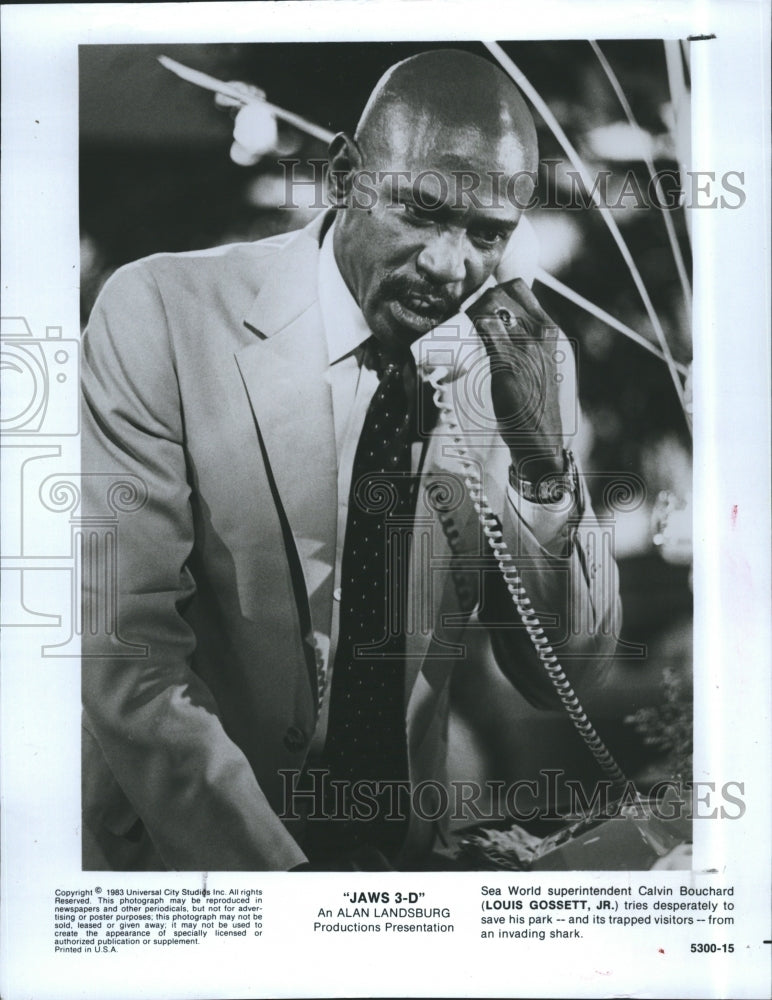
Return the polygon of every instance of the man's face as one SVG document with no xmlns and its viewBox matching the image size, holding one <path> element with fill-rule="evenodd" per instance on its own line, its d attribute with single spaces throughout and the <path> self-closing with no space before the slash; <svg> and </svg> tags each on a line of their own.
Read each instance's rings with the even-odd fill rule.
<svg viewBox="0 0 772 1000">
<path fill-rule="evenodd" d="M 404 347 L 458 312 L 460 304 L 493 273 L 533 188 L 519 144 L 511 137 L 490 139 L 474 128 L 449 128 L 415 120 L 397 123 L 378 150 L 362 150 L 363 162 L 358 167 L 336 226 L 335 252 L 339 267 L 371 330 L 386 345 Z"/>
</svg>

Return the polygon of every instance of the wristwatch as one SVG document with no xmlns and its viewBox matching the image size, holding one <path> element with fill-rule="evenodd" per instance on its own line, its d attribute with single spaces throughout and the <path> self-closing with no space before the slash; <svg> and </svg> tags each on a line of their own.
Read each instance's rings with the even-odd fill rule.
<svg viewBox="0 0 772 1000">
<path fill-rule="evenodd" d="M 527 501 L 538 504 L 553 504 L 561 501 L 569 494 L 580 515 L 584 508 L 584 500 L 583 489 L 572 451 L 563 449 L 564 469 L 562 473 L 543 476 L 536 484 L 523 478 L 516 471 L 514 465 L 509 466 L 509 484 Z"/>
</svg>

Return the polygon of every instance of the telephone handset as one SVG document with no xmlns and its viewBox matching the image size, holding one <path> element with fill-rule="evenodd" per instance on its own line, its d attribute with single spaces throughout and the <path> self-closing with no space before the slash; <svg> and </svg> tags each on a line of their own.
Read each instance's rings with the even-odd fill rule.
<svg viewBox="0 0 772 1000">
<path fill-rule="evenodd" d="M 450 437 L 450 447 L 462 467 L 465 487 L 473 504 L 489 547 L 501 572 L 519 617 L 546 672 L 573 724 L 600 767 L 612 780 L 612 787 L 629 785 L 627 778 L 592 725 L 562 667 L 534 610 L 513 558 L 507 547 L 499 519 L 492 509 L 486 496 L 474 462 L 470 460 L 462 431 L 447 397 L 448 386 L 470 368 L 459 357 L 457 365 L 423 364 L 423 377 L 433 388 L 433 399 L 441 421 Z M 496 303 L 496 317 L 504 335 L 515 318 L 523 315 L 522 307 L 508 296 L 506 286 L 498 286 L 493 297 Z M 456 538 L 445 521 L 440 519 L 450 547 L 454 550 Z"/>
</svg>

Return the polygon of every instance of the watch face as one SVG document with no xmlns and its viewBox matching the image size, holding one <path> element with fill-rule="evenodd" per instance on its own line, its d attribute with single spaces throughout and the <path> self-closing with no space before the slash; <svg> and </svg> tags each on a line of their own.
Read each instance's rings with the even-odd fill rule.
<svg viewBox="0 0 772 1000">
<path fill-rule="evenodd" d="M 568 495 L 573 498 L 579 496 L 580 489 L 576 467 L 571 453 L 566 451 L 564 455 L 564 474 L 546 477 L 536 483 L 530 481 L 519 476 L 514 467 L 510 466 L 509 477 L 510 485 L 526 500 L 533 503 L 546 504 L 558 503 Z"/>
</svg>

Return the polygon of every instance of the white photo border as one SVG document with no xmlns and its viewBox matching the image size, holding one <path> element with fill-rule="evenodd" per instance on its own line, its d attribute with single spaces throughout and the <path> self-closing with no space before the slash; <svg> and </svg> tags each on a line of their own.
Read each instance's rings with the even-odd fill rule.
<svg viewBox="0 0 772 1000">
<path fill-rule="evenodd" d="M 272 887 L 287 933 L 267 950 L 242 953 L 229 941 L 215 951 L 159 950 L 139 962 L 132 952 L 92 956 L 53 955 L 51 901 L 54 887 L 92 884 L 94 876 L 80 871 L 79 747 L 79 665 L 76 658 L 42 660 L 34 629 L 4 630 L 2 638 L 2 995 L 17 998 L 386 995 L 445 996 L 578 996 L 612 995 L 754 997 L 767 988 L 770 818 L 770 128 L 769 5 L 766 0 L 601 2 L 547 0 L 539 5 L 440 2 L 320 0 L 316 3 L 256 3 L 10 5 L 2 7 L 2 141 L 2 315 L 25 317 L 35 334 L 74 339 L 79 331 L 78 159 L 78 46 L 82 44 L 288 41 L 699 38 L 691 43 L 693 170 L 742 171 L 745 204 L 738 211 L 694 211 L 695 780 L 744 782 L 746 811 L 740 821 L 703 823 L 695 834 L 693 884 L 713 872 L 742 888 L 745 928 L 735 958 L 697 962 L 680 950 L 657 965 L 628 941 L 615 956 L 593 948 L 532 953 L 493 951 L 475 938 L 479 908 L 461 903 L 458 938 L 431 942 L 401 941 L 387 953 L 381 941 L 322 942 L 291 922 L 311 890 L 330 893 L 331 874 L 298 877 L 266 872 L 240 881 Z M 9 481 L 19 454 L 3 440 L 3 550 L 13 556 L 23 493 Z M 485 878 L 479 872 L 421 876 L 454 881 L 448 893 L 475 900 Z M 41 441 L 41 455 L 57 448 L 66 471 L 78 469 L 77 437 Z M 42 583 L 53 597 L 71 585 L 53 571 Z M 190 873 L 167 873 L 167 884 L 195 885 Z M 64 550 L 67 540 L 42 538 L 30 543 Z M 668 930 L 662 952 L 686 937 Z"/>
</svg>

